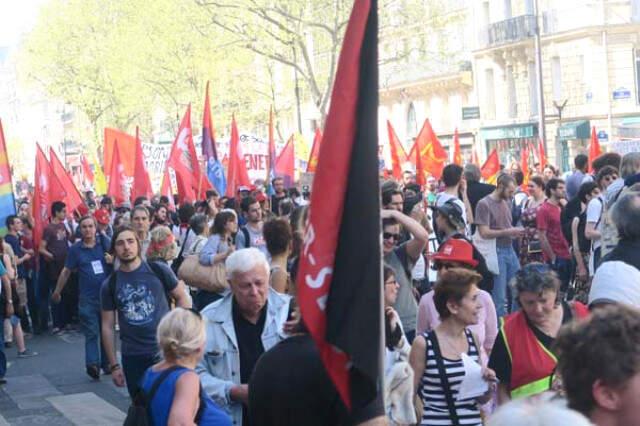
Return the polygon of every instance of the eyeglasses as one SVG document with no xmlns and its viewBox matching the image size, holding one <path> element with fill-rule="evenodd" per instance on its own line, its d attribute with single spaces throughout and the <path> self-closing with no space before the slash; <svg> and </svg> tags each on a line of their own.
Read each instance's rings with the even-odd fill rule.
<svg viewBox="0 0 640 426">
<path fill-rule="evenodd" d="M 387 240 L 392 239 L 396 241 L 398 241 L 400 238 L 400 234 L 385 232 L 383 234 L 383 239 Z"/>
<path fill-rule="evenodd" d="M 432 269 L 438 271 L 441 269 L 448 269 L 446 270 L 457 267 L 459 266 L 451 263 L 445 263 L 437 262 L 432 265 Z"/>
<path fill-rule="evenodd" d="M 391 285 L 395 286 L 399 284 L 398 283 L 396 279 L 392 279 L 394 280 L 389 280 L 384 283 L 386 285 Z"/>
</svg>

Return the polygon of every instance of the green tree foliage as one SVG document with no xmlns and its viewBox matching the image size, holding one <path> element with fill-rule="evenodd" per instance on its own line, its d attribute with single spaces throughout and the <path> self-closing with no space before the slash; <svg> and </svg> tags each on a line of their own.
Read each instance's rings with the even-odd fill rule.
<svg viewBox="0 0 640 426">
<path fill-rule="evenodd" d="M 20 62 L 21 75 L 30 81 L 43 85 L 50 95 L 62 99 L 84 113 L 91 124 L 94 140 L 100 142 L 102 128 L 110 125 L 133 133 L 135 125 L 140 125 L 143 136 L 148 136 L 155 116 L 162 110 L 165 114 L 165 131 L 173 133 L 187 104 L 191 102 L 194 128 L 198 129 L 206 81 L 210 79 L 214 120 L 218 128 L 227 126 L 234 112 L 242 129 L 263 133 L 270 106 L 274 104 L 276 115 L 291 114 L 295 107 L 294 84 L 296 73 L 300 80 L 302 102 L 309 100 L 316 106 L 318 116 L 324 121 L 327 111 L 340 48 L 352 5 L 350 0 L 50 0 L 41 12 L 37 25 L 25 42 Z M 380 0 L 381 20 L 381 37 L 404 38 L 418 36 L 423 39 L 447 23 L 449 19 L 435 19 L 444 0 Z M 412 52 L 407 48 L 387 49 L 381 57 L 385 64 L 400 61 Z"/>
</svg>

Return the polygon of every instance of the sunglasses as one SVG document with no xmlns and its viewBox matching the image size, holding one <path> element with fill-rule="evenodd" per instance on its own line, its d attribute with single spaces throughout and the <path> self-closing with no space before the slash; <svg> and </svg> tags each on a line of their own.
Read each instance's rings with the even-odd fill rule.
<svg viewBox="0 0 640 426">
<path fill-rule="evenodd" d="M 437 262 L 432 265 L 432 269 L 438 271 L 442 269 L 448 269 L 446 270 L 453 268 L 458 267 L 460 266 L 449 263 L 445 263 Z"/>
<path fill-rule="evenodd" d="M 383 235 L 383 239 L 387 240 L 392 239 L 396 241 L 398 241 L 400 238 L 400 234 L 391 233 L 387 232 L 384 232 Z"/>
</svg>

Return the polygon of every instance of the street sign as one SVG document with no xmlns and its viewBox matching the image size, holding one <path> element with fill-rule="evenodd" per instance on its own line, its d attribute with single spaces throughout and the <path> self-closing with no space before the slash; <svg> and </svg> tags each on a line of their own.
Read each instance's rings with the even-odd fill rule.
<svg viewBox="0 0 640 426">
<path fill-rule="evenodd" d="M 631 90 L 623 87 L 621 87 L 613 91 L 612 96 L 613 94 L 613 100 L 622 100 L 631 98 Z"/>
<path fill-rule="evenodd" d="M 479 119 L 480 117 L 480 111 L 479 107 L 463 107 L 462 110 L 462 119 L 464 120 Z"/>
<path fill-rule="evenodd" d="M 597 136 L 599 140 L 607 141 L 608 139 L 608 134 L 603 130 L 602 130 L 597 133 Z"/>
</svg>

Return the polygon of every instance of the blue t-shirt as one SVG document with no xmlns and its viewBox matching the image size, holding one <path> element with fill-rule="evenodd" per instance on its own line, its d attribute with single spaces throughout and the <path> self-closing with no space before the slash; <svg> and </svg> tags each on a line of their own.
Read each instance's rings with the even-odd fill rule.
<svg viewBox="0 0 640 426">
<path fill-rule="evenodd" d="M 5 237 L 5 242 L 10 245 L 16 257 L 19 258 L 23 257 L 24 253 L 21 246 L 19 238 L 16 236 L 8 233 Z M 17 266 L 18 278 L 26 278 L 26 272 L 24 268 L 23 263 Z"/>
<path fill-rule="evenodd" d="M 104 236 L 100 236 L 93 247 L 87 247 L 81 240 L 70 247 L 65 262 L 65 267 L 78 273 L 79 289 L 79 296 L 80 300 L 85 300 L 99 302 L 100 292 L 101 285 L 111 272 L 112 267 L 105 262 L 105 249 L 110 246 L 110 240 Z"/>
<path fill-rule="evenodd" d="M 168 375 L 159 386 L 150 405 L 151 417 L 155 426 L 166 426 L 175 394 L 176 383 L 180 376 L 188 371 L 193 371 L 186 368 L 179 368 Z M 222 409 L 218 407 L 210 397 L 203 391 L 201 402 L 205 404 L 201 409 L 201 416 L 197 426 L 231 426 L 231 419 Z M 141 385 L 144 391 L 148 394 L 156 379 L 161 375 L 164 370 L 154 371 L 152 366 L 145 373 Z"/>
<path fill-rule="evenodd" d="M 174 273 L 167 264 L 156 262 L 163 275 L 162 281 L 145 261 L 136 270 L 129 272 L 115 271 L 116 279 L 113 295 L 110 288 L 108 277 L 103 283 L 101 289 L 101 304 L 102 310 L 111 311 L 117 310 L 122 345 L 121 349 L 122 355 L 152 355 L 157 353 L 158 349 L 156 339 L 157 327 L 161 319 L 169 310 L 165 292 L 171 292 L 176 288 L 178 281 Z"/>
</svg>

